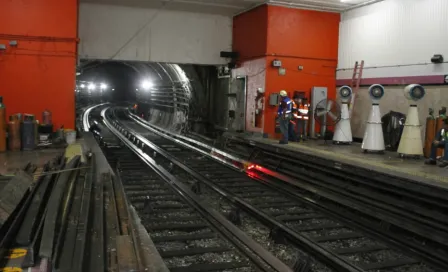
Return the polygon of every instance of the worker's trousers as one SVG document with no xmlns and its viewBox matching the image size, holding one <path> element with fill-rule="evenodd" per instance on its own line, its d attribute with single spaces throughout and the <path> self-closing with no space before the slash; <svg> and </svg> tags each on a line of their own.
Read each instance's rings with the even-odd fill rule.
<svg viewBox="0 0 448 272">
<path fill-rule="evenodd" d="M 299 140 L 303 138 L 304 138 L 305 134 L 305 120 L 303 119 L 297 119 L 297 137 Z"/>
<path fill-rule="evenodd" d="M 444 153 L 443 160 L 444 161 L 448 162 L 448 141 L 442 141 L 437 144 L 437 145 L 433 143 L 431 147 L 430 159 L 432 160 L 436 160 L 437 154 L 437 150 L 438 148 L 442 148 L 444 149 Z"/>
<path fill-rule="evenodd" d="M 288 142 L 288 138 L 289 124 L 291 120 L 291 117 L 289 116 L 285 116 L 287 117 L 280 116 L 279 119 L 280 130 L 282 134 L 282 140 L 285 144 L 286 143 Z"/>
</svg>

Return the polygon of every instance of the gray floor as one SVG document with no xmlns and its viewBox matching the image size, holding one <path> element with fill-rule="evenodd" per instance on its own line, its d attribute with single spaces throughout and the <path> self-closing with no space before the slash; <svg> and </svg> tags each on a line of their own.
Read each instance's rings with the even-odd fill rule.
<svg viewBox="0 0 448 272">
<path fill-rule="evenodd" d="M 38 166 L 43 166 L 47 162 L 57 156 L 63 153 L 65 149 L 43 149 L 45 150 L 31 151 L 9 152 L 4 153 L 0 153 L 0 175 L 10 175 L 15 173 L 18 169 L 23 168 L 26 164 L 30 162 Z"/>
<path fill-rule="evenodd" d="M 424 158 L 418 159 L 400 159 L 397 152 L 385 152 L 385 154 L 364 154 L 360 144 L 354 143 L 351 145 L 334 145 L 331 140 L 326 143 L 322 140 L 311 140 L 300 143 L 290 143 L 287 145 L 279 145 L 278 140 L 272 139 L 261 138 L 257 136 L 250 136 L 244 135 L 245 139 L 276 146 L 280 148 L 284 148 L 318 156 L 353 165 L 358 166 L 376 171 L 398 176 L 420 182 L 426 183 L 444 188 L 448 188 L 448 169 L 435 166 L 429 166 L 424 164 Z"/>
</svg>

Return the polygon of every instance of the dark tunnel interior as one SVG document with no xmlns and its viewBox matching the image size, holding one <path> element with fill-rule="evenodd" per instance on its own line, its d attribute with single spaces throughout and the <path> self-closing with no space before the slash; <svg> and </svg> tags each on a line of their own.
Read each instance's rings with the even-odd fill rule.
<svg viewBox="0 0 448 272">
<path fill-rule="evenodd" d="M 218 78 L 217 66 L 209 66 L 189 64 L 182 64 L 112 61 L 82 61 L 78 73 L 75 92 L 77 108 L 81 108 L 89 105 L 107 102 L 116 103 L 137 103 L 139 114 L 155 125 L 177 132 L 194 132 L 211 136 L 221 132 L 227 127 L 229 113 L 228 104 L 222 102 L 229 90 L 229 79 L 225 80 Z"/>
</svg>

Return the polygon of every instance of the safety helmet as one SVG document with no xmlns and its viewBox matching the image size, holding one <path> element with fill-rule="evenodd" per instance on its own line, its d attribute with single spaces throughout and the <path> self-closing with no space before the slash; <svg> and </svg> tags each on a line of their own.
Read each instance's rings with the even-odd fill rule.
<svg viewBox="0 0 448 272">
<path fill-rule="evenodd" d="M 280 92 L 280 96 L 284 97 L 287 96 L 287 92 L 285 90 L 281 90 Z"/>
</svg>

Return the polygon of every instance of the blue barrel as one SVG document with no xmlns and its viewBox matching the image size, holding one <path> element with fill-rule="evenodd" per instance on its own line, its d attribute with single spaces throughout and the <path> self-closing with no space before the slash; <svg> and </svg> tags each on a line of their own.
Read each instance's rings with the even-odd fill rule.
<svg viewBox="0 0 448 272">
<path fill-rule="evenodd" d="M 35 150 L 34 149 L 36 145 L 36 137 L 35 132 L 36 134 L 35 126 L 34 115 L 26 114 L 25 113 L 23 121 L 21 125 L 21 140 L 22 150 L 26 151 L 33 150 Z"/>
</svg>

